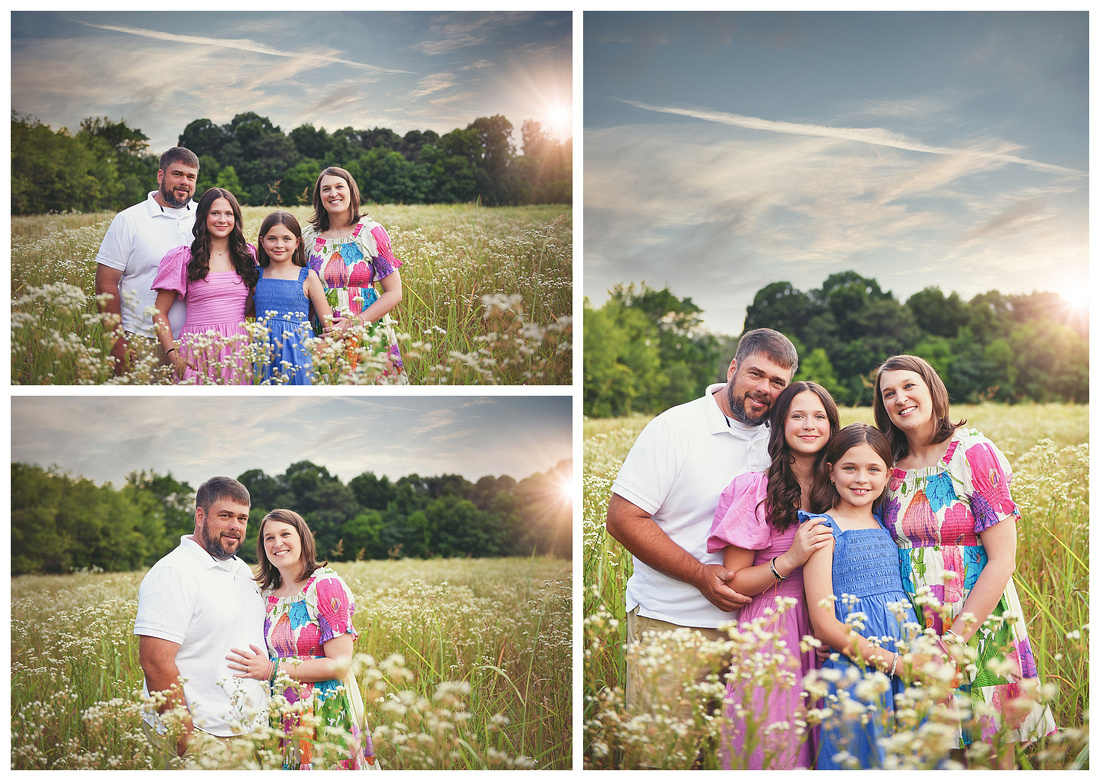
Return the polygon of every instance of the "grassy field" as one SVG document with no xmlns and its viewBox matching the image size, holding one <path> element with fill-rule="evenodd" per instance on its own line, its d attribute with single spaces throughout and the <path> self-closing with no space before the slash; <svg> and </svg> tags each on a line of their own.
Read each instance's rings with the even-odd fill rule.
<svg viewBox="0 0 1100 781">
<path fill-rule="evenodd" d="M 356 596 L 357 655 L 363 665 L 358 675 L 378 756 L 384 768 L 518 768 L 569 769 L 572 764 L 571 565 L 554 558 L 363 562 L 334 565 Z M 12 578 L 11 652 L 12 656 L 11 769 L 153 769 L 157 762 L 138 724 L 142 680 L 133 628 L 138 589 L 143 573 L 57 575 Z"/>
<path fill-rule="evenodd" d="M 410 384 L 571 384 L 572 378 L 572 215 L 569 206 L 539 206 L 489 209 L 472 205 L 369 206 L 369 214 L 385 227 L 402 262 L 403 300 L 392 313 Z M 12 217 L 12 382 L 19 384 L 96 384 L 110 382 L 137 384 L 168 381 L 147 362 L 117 381 L 105 356 L 108 349 L 94 303 L 94 260 L 113 213 Z M 345 383 L 365 380 L 337 362 L 318 360 L 318 383 Z M 272 208 L 244 207 L 245 238 L 254 242 L 262 219 Z M 304 225 L 311 210 L 306 207 L 289 208 Z"/>
<path fill-rule="evenodd" d="M 1022 766 L 1054 769 L 1088 767 L 1089 649 L 1089 619 L 1088 406 L 1050 404 L 1010 406 L 953 406 L 953 420 L 963 418 L 993 440 L 1006 453 L 1014 470 L 1012 493 L 1021 510 L 1015 580 L 1042 680 L 1058 687 L 1051 706 L 1062 735 L 1059 740 L 1047 738 L 1016 755 Z M 668 747 L 675 741 L 690 763 L 706 740 L 708 727 L 691 724 L 668 725 L 663 733 L 653 724 L 641 724 L 624 709 L 618 695 L 624 682 L 625 586 L 632 569 L 631 555 L 605 533 L 604 523 L 611 486 L 628 451 L 649 418 L 638 416 L 624 419 L 584 421 L 583 607 L 585 622 L 583 682 L 586 768 L 633 766 L 637 761 L 670 767 Z M 874 422 L 869 408 L 841 409 L 841 423 Z M 647 755 L 647 744 L 660 744 L 660 756 Z"/>
</svg>

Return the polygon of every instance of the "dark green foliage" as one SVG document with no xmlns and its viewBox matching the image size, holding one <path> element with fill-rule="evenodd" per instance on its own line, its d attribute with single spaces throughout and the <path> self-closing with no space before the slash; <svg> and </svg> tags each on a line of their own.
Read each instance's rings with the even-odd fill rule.
<svg viewBox="0 0 1100 781">
<path fill-rule="evenodd" d="M 254 564 L 259 523 L 271 509 L 288 508 L 300 513 L 315 533 L 319 558 L 331 560 L 379 559 L 390 557 L 479 557 L 548 555 L 571 558 L 571 507 L 567 491 L 571 466 L 566 460 L 546 474 L 537 474 L 518 482 L 509 476 L 480 478 L 475 485 L 457 475 L 423 477 L 414 474 L 395 481 L 366 472 L 345 484 L 322 467 L 307 461 L 292 464 L 283 475 L 270 476 L 255 468 L 237 477 L 250 493 L 252 505 L 242 559 Z M 143 471 L 130 474 L 121 489 L 31 465 L 12 463 L 11 574 L 64 573 L 95 566 L 108 571 L 133 570 L 151 565 L 194 531 L 194 489 L 170 476 Z"/>
<path fill-rule="evenodd" d="M 910 353 L 928 359 L 944 380 L 952 400 L 961 403 L 1038 401 L 1088 402 L 1088 314 L 1070 307 L 1056 294 L 1003 295 L 997 291 L 983 293 L 964 303 L 956 292 L 946 296 L 936 287 L 925 288 L 902 304 L 874 280 L 850 271 L 830 275 L 818 290 L 799 291 L 789 282 L 775 282 L 759 290 L 746 312 L 744 330 L 770 326 L 788 336 L 799 350 L 800 366 L 795 379 L 817 381 L 830 390 L 839 404 L 870 405 L 876 367 L 893 354 Z M 634 412 L 654 414 L 701 394 L 707 383 L 725 380 L 725 366 L 736 351 L 736 338 L 701 334 L 702 313 L 689 299 L 679 300 L 669 290 L 652 291 L 643 284 L 641 288 L 617 286 L 605 306 L 591 310 L 586 301 L 584 327 L 584 413 L 593 417 L 623 416 Z"/>
<path fill-rule="evenodd" d="M 292 206 L 310 203 L 312 187 L 319 172 L 330 164 L 346 168 L 356 177 L 365 203 L 445 203 L 478 201 L 487 205 L 572 202 L 572 146 L 547 137 L 536 122 L 523 123 L 523 153 L 518 155 L 512 141 L 512 124 L 503 116 L 484 117 L 442 136 L 432 131 L 411 130 L 402 137 L 386 127 L 361 130 L 345 126 L 332 132 L 306 124 L 286 133 L 256 112 L 244 112 L 220 127 L 204 117 L 186 125 L 177 141 L 200 157 L 198 195 L 213 185 L 231 190 L 243 205 Z M 58 211 L 117 211 L 143 199 L 156 185 L 157 157 L 149 153 L 145 134 L 105 118 L 86 118 L 75 137 L 63 128 L 57 131 L 12 111 L 12 213 L 21 215 Z"/>
</svg>

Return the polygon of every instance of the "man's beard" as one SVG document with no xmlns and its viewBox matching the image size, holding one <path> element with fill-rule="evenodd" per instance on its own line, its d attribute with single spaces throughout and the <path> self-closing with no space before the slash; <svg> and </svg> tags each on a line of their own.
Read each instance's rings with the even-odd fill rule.
<svg viewBox="0 0 1100 781">
<path fill-rule="evenodd" d="M 221 535 L 217 535 L 211 536 L 205 526 L 202 533 L 205 548 L 208 553 L 219 560 L 226 560 L 231 558 L 236 555 L 240 548 L 243 540 L 239 541 L 232 551 L 227 551 L 221 542 Z"/>
<path fill-rule="evenodd" d="M 731 411 L 732 417 L 746 425 L 753 426 L 758 426 L 764 423 L 766 417 L 770 409 L 770 405 L 760 413 L 759 417 L 755 419 L 749 417 L 744 401 L 743 397 L 739 398 L 735 397 L 733 389 L 734 383 L 731 381 L 727 389 L 727 400 Z"/>
<path fill-rule="evenodd" d="M 163 181 L 159 188 L 160 196 L 168 206 L 172 208 L 182 208 L 191 198 L 190 194 L 186 196 L 181 200 L 176 198 L 173 191 L 166 189 Z"/>
</svg>

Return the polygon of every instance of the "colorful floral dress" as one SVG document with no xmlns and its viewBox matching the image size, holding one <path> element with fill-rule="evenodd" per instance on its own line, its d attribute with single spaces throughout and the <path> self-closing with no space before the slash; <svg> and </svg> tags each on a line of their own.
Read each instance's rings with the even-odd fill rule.
<svg viewBox="0 0 1100 781">
<path fill-rule="evenodd" d="M 303 233 L 303 242 L 309 265 L 320 277 L 335 317 L 354 317 L 369 308 L 379 297 L 373 283 L 390 275 L 403 264 L 394 254 L 388 235 L 383 227 L 364 215 L 348 238 L 322 239 L 314 226 L 308 224 Z M 389 313 L 367 328 L 372 335 L 380 334 L 385 344 L 389 365 L 384 374 L 404 374 L 404 367 Z M 356 340 L 350 340 L 351 348 L 349 358 L 353 369 L 357 367 Z"/>
<path fill-rule="evenodd" d="M 980 534 L 1002 520 L 1021 517 L 1008 489 L 1012 473 L 1004 456 L 991 441 L 974 430 L 957 430 L 943 458 L 934 466 L 908 470 L 892 469 L 884 522 L 898 546 L 903 586 L 910 595 L 927 585 L 938 602 L 952 608 L 946 620 L 934 611 L 917 608 L 923 626 L 933 628 L 941 635 L 952 627 L 988 560 Z M 955 695 L 991 703 L 1002 719 L 1006 702 L 1021 695 L 1021 680 L 1039 678 L 1015 586 L 1011 578 L 991 616 L 1014 615 L 994 628 L 982 626 L 968 642 L 978 653 L 977 665 Z M 1033 707 L 1029 713 L 1012 718 L 1008 740 L 1019 743 L 1052 733 L 1057 729 L 1049 708 Z M 992 718 L 982 717 L 978 736 L 962 729 L 958 736 L 960 748 L 976 740 L 989 742 L 998 725 Z M 1008 659 L 1014 666 L 1014 672 L 1006 679 L 989 667 L 1003 647 L 1010 648 Z"/>
<path fill-rule="evenodd" d="M 751 708 L 756 728 L 762 732 L 746 765 L 749 770 L 812 768 L 817 742 L 816 730 L 811 730 L 805 740 L 795 739 L 791 733 L 800 712 L 804 675 L 817 666 L 814 650 L 800 651 L 801 637 L 813 634 L 804 596 L 802 571 L 800 567 L 793 570 L 780 582 L 754 597 L 751 603 L 741 609 L 738 621 L 742 628 L 761 618 L 766 620 L 766 630 L 775 632 L 786 644 L 785 652 L 776 647 L 782 669 L 790 673 L 790 686 L 758 687 L 752 694 L 751 703 L 742 693 L 744 682 L 738 681 L 727 684 L 727 714 L 729 721 L 722 744 L 723 763 L 728 769 L 732 763 L 725 753 L 742 758 L 748 729 L 747 718 L 737 716 L 740 707 Z M 766 473 L 751 472 L 739 476 L 722 492 L 707 542 L 707 553 L 719 552 L 730 546 L 755 551 L 753 566 L 766 565 L 774 558 L 789 551 L 799 527 L 795 524 L 780 533 L 763 517 L 768 481 Z M 795 599 L 798 603 L 773 619 L 777 596 Z M 791 725 L 787 729 L 769 727 L 783 724 Z"/>
<path fill-rule="evenodd" d="M 315 733 L 305 736 L 295 734 L 305 713 L 321 719 L 319 730 L 323 733 L 326 727 L 337 727 L 349 735 L 327 739 L 342 747 L 344 755 L 334 769 L 368 769 L 376 767 L 373 745 L 366 723 L 361 695 L 357 684 L 350 676 L 344 680 L 327 680 L 309 683 L 293 681 L 288 685 L 278 685 L 273 692 L 275 707 L 280 705 L 279 698 L 283 696 L 290 707 L 282 714 L 282 726 L 287 736 L 283 741 L 284 769 L 313 769 L 313 743 L 325 736 Z M 294 596 L 280 597 L 265 592 L 266 607 L 265 632 L 269 656 L 280 660 L 280 672 L 290 666 L 289 659 L 306 659 L 324 657 L 324 643 L 348 632 L 357 637 L 352 621 L 355 606 L 350 591 L 342 579 L 330 568 L 324 567 L 314 572 L 300 592 Z"/>
</svg>

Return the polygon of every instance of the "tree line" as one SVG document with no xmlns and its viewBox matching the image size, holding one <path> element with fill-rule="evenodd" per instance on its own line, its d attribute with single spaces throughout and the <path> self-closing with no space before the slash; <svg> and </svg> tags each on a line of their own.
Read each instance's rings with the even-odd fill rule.
<svg viewBox="0 0 1100 781">
<path fill-rule="evenodd" d="M 393 481 L 366 471 L 345 484 L 321 466 L 305 461 L 293 464 L 281 475 L 271 476 L 256 468 L 237 477 L 251 492 L 251 509 L 242 558 L 254 564 L 259 522 L 271 509 L 288 508 L 301 514 L 316 536 L 318 558 L 333 561 L 397 558 L 540 556 L 572 557 L 571 506 L 564 490 L 571 466 L 568 461 L 518 482 L 509 476 L 486 476 L 473 483 L 453 474 L 428 478 L 413 474 Z M 180 536 L 193 533 L 195 488 L 170 476 L 143 470 L 129 474 L 120 488 L 30 464 L 12 463 L 11 574 L 64 573 L 93 568 L 109 571 L 128 571 L 147 567 L 178 545 Z"/>
<path fill-rule="evenodd" d="M 788 282 L 774 282 L 758 291 L 746 312 L 744 330 L 770 326 L 788 336 L 799 350 L 800 365 L 794 379 L 818 381 L 832 392 L 838 403 L 853 406 L 871 404 L 875 368 L 891 355 L 910 352 L 928 360 L 944 379 L 952 400 L 956 403 L 1050 401 L 1085 403 L 1088 399 L 1088 313 L 1069 307 L 1058 294 L 1041 292 L 1013 295 L 986 291 L 965 302 L 955 291 L 946 296 L 938 287 L 927 287 L 902 303 L 872 279 L 849 271 L 830 275 L 820 288 L 802 292 Z M 708 332 L 703 325 L 702 310 L 688 298 L 679 299 L 666 288 L 657 292 L 644 284 L 614 287 L 607 303 L 595 310 L 585 301 L 584 328 L 584 413 L 592 417 L 622 416 L 633 412 L 653 414 L 701 395 L 709 383 L 724 381 L 726 368 L 736 349 L 737 338 Z"/>
<path fill-rule="evenodd" d="M 521 129 L 522 153 L 518 153 L 512 139 L 513 125 L 503 116 L 484 117 L 441 136 L 433 130 L 411 130 L 402 136 L 387 128 L 361 130 L 347 126 L 331 132 L 305 123 L 286 133 L 256 112 L 244 112 L 221 126 L 206 118 L 193 120 L 182 130 L 177 143 L 200 157 L 200 192 L 213 185 L 229 189 L 244 206 L 293 206 L 309 203 L 314 180 L 322 169 L 333 164 L 351 171 L 360 187 L 363 200 L 378 203 L 447 203 L 479 201 L 490 206 L 572 202 L 572 139 L 561 142 L 548 136 L 537 121 L 525 120 Z M 12 178 L 12 214 L 21 215 L 71 211 L 117 211 L 143 199 L 155 184 L 159 158 L 150 152 L 146 134 L 124 122 L 97 117 L 84 119 L 75 135 L 66 128 L 56 130 L 12 109 L 11 124 Z"/>
</svg>

